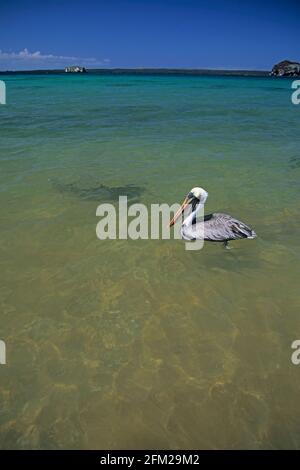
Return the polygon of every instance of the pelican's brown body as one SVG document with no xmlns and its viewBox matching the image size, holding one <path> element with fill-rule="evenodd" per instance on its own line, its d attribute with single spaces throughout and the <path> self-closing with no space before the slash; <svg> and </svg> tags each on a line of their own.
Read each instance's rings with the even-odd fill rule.
<svg viewBox="0 0 300 470">
<path fill-rule="evenodd" d="M 248 239 L 256 238 L 256 233 L 251 227 L 227 214 L 221 213 L 213 213 L 208 215 L 204 215 L 203 220 L 201 224 L 196 223 L 199 210 L 204 207 L 208 194 L 205 190 L 199 187 L 191 189 L 180 208 L 170 222 L 171 227 L 191 203 L 192 212 L 184 221 L 181 228 L 181 235 L 184 240 L 189 241 L 200 239 L 215 242 L 223 242 L 226 246 L 229 240 Z"/>
</svg>

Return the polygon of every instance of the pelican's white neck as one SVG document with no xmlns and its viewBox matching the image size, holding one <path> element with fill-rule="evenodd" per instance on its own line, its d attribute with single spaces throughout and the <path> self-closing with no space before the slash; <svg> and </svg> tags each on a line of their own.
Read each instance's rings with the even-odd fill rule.
<svg viewBox="0 0 300 470">
<path fill-rule="evenodd" d="M 200 210 L 204 208 L 204 205 L 207 199 L 208 195 L 208 193 L 204 190 L 202 190 L 201 193 L 199 201 L 195 208 L 188 217 L 187 216 L 183 223 L 183 226 L 187 227 L 191 225 L 193 225 L 192 224 Z"/>
</svg>

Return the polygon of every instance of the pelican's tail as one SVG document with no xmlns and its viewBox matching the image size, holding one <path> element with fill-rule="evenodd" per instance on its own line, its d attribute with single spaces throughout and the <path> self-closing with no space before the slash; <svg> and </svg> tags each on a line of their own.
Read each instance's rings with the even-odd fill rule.
<svg viewBox="0 0 300 470">
<path fill-rule="evenodd" d="M 248 239 L 253 239 L 257 237 L 257 235 L 255 231 L 251 229 L 251 231 L 250 235 L 247 236 Z"/>
<path fill-rule="evenodd" d="M 253 239 L 257 236 L 254 230 L 250 227 L 245 224 L 244 223 L 237 220 L 233 220 L 233 223 L 231 223 L 231 230 L 234 235 L 233 239 L 245 238 L 249 239 Z"/>
</svg>

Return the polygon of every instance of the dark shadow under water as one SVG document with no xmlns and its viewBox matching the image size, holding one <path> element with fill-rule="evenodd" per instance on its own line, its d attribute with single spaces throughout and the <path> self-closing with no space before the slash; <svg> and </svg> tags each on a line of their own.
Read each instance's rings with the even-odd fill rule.
<svg viewBox="0 0 300 470">
<path fill-rule="evenodd" d="M 110 186 L 100 183 L 94 183 L 89 186 L 85 184 L 80 180 L 69 183 L 65 183 L 55 179 L 50 179 L 51 182 L 54 188 L 60 193 L 72 195 L 87 201 L 95 200 L 98 201 L 118 201 L 120 196 L 127 196 L 128 200 L 139 200 L 146 189 L 145 187 L 131 184 L 127 184 L 123 186 Z"/>
</svg>

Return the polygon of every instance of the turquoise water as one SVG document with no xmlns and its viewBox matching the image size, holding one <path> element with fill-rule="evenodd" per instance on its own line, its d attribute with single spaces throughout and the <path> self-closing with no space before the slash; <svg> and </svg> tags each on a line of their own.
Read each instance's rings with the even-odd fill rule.
<svg viewBox="0 0 300 470">
<path fill-rule="evenodd" d="M 129 449 L 244 448 L 300 448 L 299 420 L 300 366 L 291 365 L 291 343 L 300 337 L 299 295 L 299 196 L 300 146 L 299 119 L 300 107 L 291 104 L 291 80 L 252 77 L 112 76 L 90 75 L 37 75 L 3 76 L 7 86 L 7 106 L 0 106 L 0 224 L 0 338 L 7 343 L 7 365 L 0 365 L 0 448 L 90 448 Z M 96 208 L 103 199 L 92 191 L 102 185 L 111 188 L 135 186 L 134 197 L 145 204 L 180 202 L 193 186 L 203 186 L 209 193 L 206 211 L 225 211 L 253 226 L 259 237 L 255 240 L 234 242 L 230 251 L 206 242 L 202 251 L 187 252 L 181 240 L 98 240 L 96 236 Z"/>
</svg>

